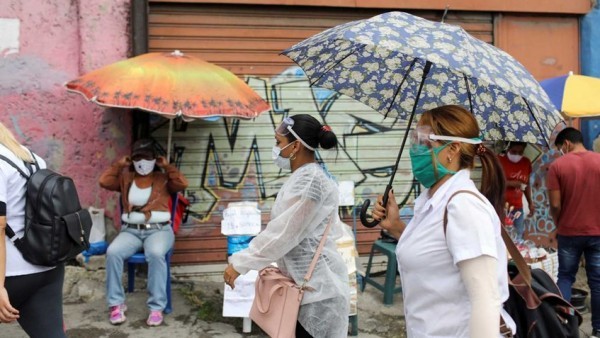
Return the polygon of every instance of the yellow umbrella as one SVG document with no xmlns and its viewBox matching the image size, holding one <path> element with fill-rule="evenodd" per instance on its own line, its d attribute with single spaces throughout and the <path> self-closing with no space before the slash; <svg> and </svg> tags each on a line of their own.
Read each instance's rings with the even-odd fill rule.
<svg viewBox="0 0 600 338">
<path fill-rule="evenodd" d="M 571 72 L 569 75 L 552 78 L 541 81 L 540 84 L 547 93 L 554 105 L 567 116 L 572 117 L 583 117 L 600 116 L 600 78 L 581 75 L 573 75 Z"/>
</svg>

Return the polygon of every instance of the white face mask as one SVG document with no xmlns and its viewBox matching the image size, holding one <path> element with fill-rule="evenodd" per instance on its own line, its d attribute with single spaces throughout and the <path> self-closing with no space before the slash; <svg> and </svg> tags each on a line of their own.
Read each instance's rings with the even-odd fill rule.
<svg viewBox="0 0 600 338">
<path fill-rule="evenodd" d="M 508 158 L 511 162 L 516 163 L 520 161 L 523 157 L 522 155 L 518 155 L 508 152 L 507 155 Z"/>
<path fill-rule="evenodd" d="M 133 161 L 134 168 L 137 173 L 142 176 L 145 176 L 151 173 L 154 169 L 156 161 L 156 159 L 150 160 L 145 160 L 144 159 L 137 161 Z"/>
<path fill-rule="evenodd" d="M 280 155 L 283 150 L 294 143 L 295 142 L 293 142 L 283 147 L 285 148 L 281 148 L 277 146 L 273 146 L 272 151 L 272 158 L 275 165 L 284 170 L 288 170 L 291 169 L 291 162 L 290 158 L 285 158 Z"/>
</svg>

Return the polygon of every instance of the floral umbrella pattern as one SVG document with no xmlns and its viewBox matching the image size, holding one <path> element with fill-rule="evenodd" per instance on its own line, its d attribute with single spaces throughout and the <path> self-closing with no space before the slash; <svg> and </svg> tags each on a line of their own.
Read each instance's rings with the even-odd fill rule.
<svg viewBox="0 0 600 338">
<path fill-rule="evenodd" d="M 243 81 L 226 69 L 192 56 L 176 51 L 172 53 L 148 53 L 112 64 L 84 75 L 66 84 L 68 91 L 80 93 L 88 99 L 102 106 L 145 110 L 171 119 L 180 116 L 185 120 L 219 116 L 251 119 L 270 108 L 269 104 L 258 95 Z"/>
<path fill-rule="evenodd" d="M 457 104 L 468 108 L 476 117 L 485 139 L 522 141 L 546 145 L 555 126 L 563 119 L 539 84 L 523 66 L 507 53 L 470 35 L 460 27 L 431 21 L 400 12 L 390 12 L 368 19 L 351 22 L 329 29 L 299 43 L 283 52 L 304 70 L 312 85 L 333 90 L 355 99 L 387 116 L 406 120 L 411 114 L 426 63 L 430 61 L 431 67 L 418 100 L 417 113 L 445 104 Z"/>
</svg>

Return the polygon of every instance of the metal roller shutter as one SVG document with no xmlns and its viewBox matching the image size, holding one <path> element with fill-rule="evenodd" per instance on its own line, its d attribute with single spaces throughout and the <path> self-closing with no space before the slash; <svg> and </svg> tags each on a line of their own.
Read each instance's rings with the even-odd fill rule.
<svg viewBox="0 0 600 338">
<path fill-rule="evenodd" d="M 173 259 L 173 263 L 184 264 L 226 261 L 226 239 L 220 233 L 221 214 L 229 202 L 244 200 L 257 201 L 263 214 L 263 225 L 268 221 L 270 209 L 279 188 L 289 174 L 280 172 L 271 161 L 274 128 L 285 114 L 309 113 L 332 127 L 340 142 L 339 152 L 322 152 L 329 171 L 339 181 L 354 181 L 356 205 L 383 192 L 403 134 L 403 124 L 385 120 L 379 114 L 352 100 L 329 91 L 310 88 L 289 59 L 278 54 L 284 49 L 310 36 L 336 25 L 350 21 L 367 18 L 385 12 L 380 10 L 277 6 L 254 6 L 158 3 L 150 2 L 148 47 L 152 51 L 171 51 L 175 49 L 194 54 L 228 69 L 247 81 L 262 96 L 268 99 L 274 109 L 251 121 L 224 119 L 213 121 L 194 121 L 174 132 L 174 144 L 184 148 L 180 168 L 191 181 L 187 193 L 191 201 L 191 217 L 178 235 Z M 460 25 L 475 36 L 487 42 L 493 43 L 492 13 L 456 13 L 448 15 L 446 22 Z M 401 163 L 394 189 L 399 201 L 406 203 L 403 212 L 410 214 L 415 193 L 407 155 Z M 379 237 L 379 230 L 365 228 L 356 220 L 359 253 L 367 253 L 374 238 Z M 167 128 L 163 121 L 155 120 L 154 137 L 166 144 Z M 352 207 L 341 207 L 340 214 L 346 223 L 353 226 Z M 417 15 L 434 20 L 440 20 L 441 12 L 412 12 Z"/>
</svg>

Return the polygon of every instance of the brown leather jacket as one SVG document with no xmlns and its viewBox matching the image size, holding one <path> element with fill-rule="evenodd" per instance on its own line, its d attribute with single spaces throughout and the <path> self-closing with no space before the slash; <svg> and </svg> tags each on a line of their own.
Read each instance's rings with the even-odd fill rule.
<svg viewBox="0 0 600 338">
<path fill-rule="evenodd" d="M 187 188 L 188 182 L 184 176 L 175 166 L 167 165 L 165 170 L 167 172 L 155 171 L 150 175 L 153 175 L 152 190 L 148 202 L 140 211 L 144 213 L 147 221 L 151 215 L 151 211 L 170 211 L 169 206 L 171 195 L 183 190 Z M 134 178 L 135 172 L 131 171 L 128 167 L 123 168 L 115 162 L 110 167 L 101 174 L 99 181 L 100 186 L 108 190 L 120 192 L 123 209 L 123 213 L 132 211 L 132 207 L 129 203 L 128 198 L 129 190 Z"/>
</svg>

